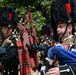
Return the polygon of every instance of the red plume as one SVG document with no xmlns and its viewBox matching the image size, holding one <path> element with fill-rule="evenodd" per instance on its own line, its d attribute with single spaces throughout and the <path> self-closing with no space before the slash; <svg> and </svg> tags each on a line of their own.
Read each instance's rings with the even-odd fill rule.
<svg viewBox="0 0 76 75">
<path fill-rule="evenodd" d="M 13 10 L 12 6 L 9 6 L 8 9 L 8 16 L 11 21 L 13 17 L 12 10 L 13 12 Z"/>
<path fill-rule="evenodd" d="M 70 0 L 64 0 L 65 2 L 65 6 L 67 10 L 68 14 L 71 14 L 71 7 Z"/>
<path fill-rule="evenodd" d="M 9 13 L 8 16 L 10 19 L 11 21 L 12 19 L 12 13 Z"/>
</svg>

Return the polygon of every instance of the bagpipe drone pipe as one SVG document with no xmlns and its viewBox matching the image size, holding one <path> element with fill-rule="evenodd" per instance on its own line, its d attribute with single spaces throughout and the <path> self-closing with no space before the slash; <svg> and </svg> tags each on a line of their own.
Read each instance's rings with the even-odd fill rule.
<svg viewBox="0 0 76 75">
<path fill-rule="evenodd" d="M 13 34 L 16 39 L 16 43 L 18 47 L 19 60 L 20 62 L 19 61 L 20 70 L 19 71 L 20 75 L 26 74 L 24 75 L 29 75 L 31 71 L 31 69 L 35 69 L 33 70 L 37 69 L 38 65 L 37 51 L 32 50 L 31 48 L 31 44 L 37 44 L 38 40 L 37 36 L 36 35 L 36 31 L 35 26 L 32 25 L 31 28 L 32 32 L 30 32 L 30 35 L 28 34 L 27 30 L 24 25 L 26 25 L 29 21 L 30 20 L 32 24 L 32 16 L 30 7 L 28 7 L 26 11 L 26 15 L 25 12 L 23 16 L 17 25 L 17 27 L 15 29 Z M 31 34 L 33 34 L 33 38 L 31 35 Z M 23 19 L 24 18 L 26 19 Z"/>
</svg>

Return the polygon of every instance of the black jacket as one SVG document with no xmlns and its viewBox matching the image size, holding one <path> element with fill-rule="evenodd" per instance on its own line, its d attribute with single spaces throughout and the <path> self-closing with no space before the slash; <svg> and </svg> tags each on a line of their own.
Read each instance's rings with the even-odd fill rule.
<svg viewBox="0 0 76 75">
<path fill-rule="evenodd" d="M 10 40 L 6 42 L 5 45 L 2 47 L 6 49 L 6 53 L 4 54 L 0 57 L 0 61 L 1 63 L 6 63 L 6 64 L 18 64 L 18 49 L 17 49 L 17 45 L 16 44 L 15 38 L 14 38 L 13 37 L 11 38 L 11 37 L 8 40 Z M 11 42 L 10 42 L 11 41 Z"/>
<path fill-rule="evenodd" d="M 60 75 L 76 75 L 76 65 L 68 66 L 70 65 L 64 65 L 59 67 L 60 71 Z"/>
</svg>

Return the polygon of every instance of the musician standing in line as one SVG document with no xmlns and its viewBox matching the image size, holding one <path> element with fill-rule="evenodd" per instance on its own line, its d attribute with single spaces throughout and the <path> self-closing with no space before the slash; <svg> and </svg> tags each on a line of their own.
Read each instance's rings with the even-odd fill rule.
<svg viewBox="0 0 76 75">
<path fill-rule="evenodd" d="M 59 42 L 63 44 L 58 44 L 55 46 L 49 49 L 47 56 L 48 54 L 48 58 L 52 59 L 51 60 L 51 61 L 56 57 L 59 62 L 59 65 L 61 66 L 49 69 L 49 71 L 44 75 L 76 75 L 76 67 L 75 69 L 76 65 L 76 50 L 73 45 L 73 43 L 76 38 L 73 38 L 75 37 L 71 34 L 74 33 L 73 26 L 76 21 L 76 6 L 75 2 L 76 4 L 75 0 L 55 0 L 52 5 L 51 12 L 51 20 L 54 27 L 53 29 L 56 31 L 57 29 L 57 33 L 59 36 Z M 55 33 L 54 35 L 56 35 Z"/>
<path fill-rule="evenodd" d="M 18 66 L 19 62 L 18 59 L 17 55 L 18 57 L 18 52 L 15 39 L 12 35 L 12 33 L 18 22 L 18 17 L 16 13 L 11 6 L 10 6 L 3 8 L 0 13 L 0 24 L 2 27 L 2 31 L 4 39 L 3 44 L 2 42 L 1 48 L 4 48 L 6 50 L 6 54 L 5 52 L 0 58 L 0 61 L 2 65 L 2 71 L 0 73 L 3 73 L 3 75 L 9 75 L 7 74 L 12 75 L 18 75 Z"/>
</svg>

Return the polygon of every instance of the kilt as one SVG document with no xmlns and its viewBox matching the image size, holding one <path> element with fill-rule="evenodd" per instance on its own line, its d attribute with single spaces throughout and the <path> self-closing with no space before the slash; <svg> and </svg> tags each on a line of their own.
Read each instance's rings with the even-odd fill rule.
<svg viewBox="0 0 76 75">
<path fill-rule="evenodd" d="M 35 70 L 38 69 L 38 65 L 39 63 L 37 53 L 37 51 L 33 50 L 32 49 L 30 56 L 30 60 L 32 68 L 33 69 Z"/>
</svg>

